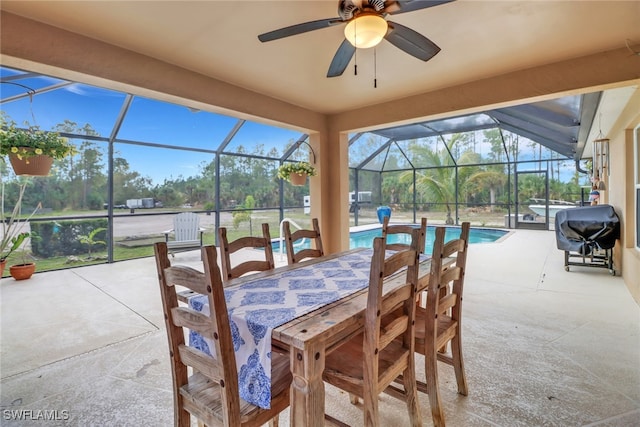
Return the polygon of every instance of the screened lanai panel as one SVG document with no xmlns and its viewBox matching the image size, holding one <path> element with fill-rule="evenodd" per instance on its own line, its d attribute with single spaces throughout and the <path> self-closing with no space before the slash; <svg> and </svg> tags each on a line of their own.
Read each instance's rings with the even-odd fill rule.
<svg viewBox="0 0 640 427">
<path fill-rule="evenodd" d="M 370 160 L 365 162 L 366 163 L 361 164 L 361 169 L 371 171 L 381 171 L 384 167 L 387 156 L 388 150 L 388 146 L 387 148 L 374 157 L 370 158 Z"/>
<path fill-rule="evenodd" d="M 383 167 L 383 171 L 387 171 L 408 170 L 414 167 L 408 159 L 407 153 L 397 142 L 392 142 L 389 146 L 386 157 Z"/>
<path fill-rule="evenodd" d="M 349 167 L 358 167 L 374 153 L 380 149 L 385 144 L 389 142 L 389 138 L 374 134 L 375 133 L 364 133 L 352 141 L 349 147 Z M 374 161 L 374 164 L 367 169 L 379 170 L 379 167 L 374 166 L 378 163 Z M 354 138 L 354 135 L 349 135 L 350 139 Z"/>
<path fill-rule="evenodd" d="M 485 114 L 474 114 L 470 115 L 438 120 L 424 123 L 425 126 L 427 126 L 440 134 L 444 134 L 468 132 L 476 130 L 491 128 L 496 126 L 497 124 L 491 117 Z"/>
<path fill-rule="evenodd" d="M 280 158 L 286 149 L 296 141 L 303 135 L 301 132 L 288 129 L 252 122 L 246 120 L 224 148 L 224 152 L 229 153 L 238 153 L 269 157 L 274 158 Z"/>
<path fill-rule="evenodd" d="M 31 125 L 35 124 L 45 131 L 55 129 L 64 132 L 72 132 L 77 129 L 86 128 L 92 130 L 96 135 L 108 137 L 110 134 L 125 98 L 124 94 L 118 92 L 77 83 L 66 86 L 50 91 L 35 94 L 32 101 L 27 97 L 3 103 L 2 108 L 19 126 L 23 126 L 26 120 Z M 2 84 L 3 88 L 3 100 L 5 96 L 5 88 L 13 85 Z"/>
<path fill-rule="evenodd" d="M 537 161 L 557 158 L 559 155 L 550 149 L 527 138 L 514 134 L 512 138 L 505 139 L 509 151 L 511 156 L 511 161 L 517 162 L 526 161 Z"/>
<path fill-rule="evenodd" d="M 423 147 L 437 147 L 439 142 L 437 137 L 432 137 L 428 138 L 424 138 L 401 141 L 397 141 L 396 144 L 402 152 L 406 154 L 411 165 L 408 165 L 409 169 L 412 166 L 416 168 L 427 167 L 431 165 L 429 162 L 427 157 L 423 155 L 424 149 Z"/>
<path fill-rule="evenodd" d="M 407 149 L 410 153 L 410 158 L 413 165 L 417 168 L 427 168 L 442 165 L 444 160 L 448 164 L 453 164 L 447 150 L 445 143 L 441 137 L 437 136 L 433 137 L 423 138 L 406 142 Z"/>
<path fill-rule="evenodd" d="M 405 140 L 440 135 L 459 132 L 464 132 L 494 127 L 497 125 L 496 121 L 486 114 L 471 114 L 473 115 L 462 116 L 451 118 L 428 121 L 416 124 L 405 125 L 374 131 L 378 135 L 398 140 Z"/>
<path fill-rule="evenodd" d="M 216 150 L 238 121 L 238 119 L 204 111 L 190 109 L 184 106 L 135 96 L 132 101 L 127 111 L 121 128 L 117 136 L 118 140 L 138 141 L 182 147 Z"/>
<path fill-rule="evenodd" d="M 114 143 L 114 205 L 124 205 L 128 199 L 154 198 L 159 204 L 166 208 L 173 208 L 190 207 L 202 209 L 207 201 L 212 201 L 215 189 L 213 178 L 204 172 L 215 156 L 211 154 L 173 149 L 142 146 L 122 143 Z"/>
<path fill-rule="evenodd" d="M 71 84 L 68 81 L 56 78 L 5 67 L 0 67 L 0 76 L 2 83 L 0 90 L 1 96 L 3 101 L 9 98 L 26 95 L 30 92 L 36 92 L 50 89 L 65 84 Z"/>
<path fill-rule="evenodd" d="M 402 140 L 408 140 L 428 136 L 437 135 L 437 132 L 431 129 L 426 127 L 422 124 L 409 124 L 400 126 L 373 131 L 376 135 L 387 139 Z"/>
<path fill-rule="evenodd" d="M 477 164 L 492 163 L 506 161 L 505 151 L 499 128 L 481 130 L 459 134 L 453 134 L 451 140 L 451 151 L 458 165 L 469 164 Z"/>
<path fill-rule="evenodd" d="M 0 67 L 0 76 L 3 80 L 0 89 L 1 97 L 3 101 L 11 98 L 24 96 L 28 100 L 28 94 L 55 87 L 59 87 L 64 84 L 70 84 L 67 81 L 51 77 L 33 74 L 4 67 Z"/>
<path fill-rule="evenodd" d="M 220 193 L 221 209 L 233 209 L 238 208 L 245 209 L 278 207 L 279 203 L 279 180 L 277 176 L 278 161 L 244 156 L 227 155 L 222 154 L 220 158 Z M 285 197 L 285 201 L 302 207 L 303 201 L 303 196 L 308 194 L 308 187 L 297 187 L 290 198 Z M 286 182 L 285 186 L 294 187 Z"/>
</svg>

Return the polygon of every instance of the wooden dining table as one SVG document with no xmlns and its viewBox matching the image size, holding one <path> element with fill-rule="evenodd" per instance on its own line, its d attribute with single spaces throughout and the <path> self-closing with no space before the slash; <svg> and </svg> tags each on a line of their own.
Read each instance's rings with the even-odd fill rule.
<svg viewBox="0 0 640 427">
<path fill-rule="evenodd" d="M 325 392 L 322 376 L 325 365 L 325 357 L 350 338 L 364 330 L 364 319 L 367 303 L 367 287 L 273 328 L 271 336 L 273 349 L 283 352 L 289 352 L 291 369 L 293 376 L 291 388 L 290 426 L 324 426 Z M 302 262 L 297 264 L 280 267 L 272 270 L 238 278 L 231 281 L 226 286 L 236 286 L 275 276 L 301 268 L 309 267 L 326 261 L 338 259 L 365 249 L 354 249 Z M 405 279 L 404 273 L 400 272 L 388 278 L 384 287 L 389 291 L 403 283 Z M 420 275 L 428 273 L 430 266 L 430 256 L 421 255 Z"/>
</svg>

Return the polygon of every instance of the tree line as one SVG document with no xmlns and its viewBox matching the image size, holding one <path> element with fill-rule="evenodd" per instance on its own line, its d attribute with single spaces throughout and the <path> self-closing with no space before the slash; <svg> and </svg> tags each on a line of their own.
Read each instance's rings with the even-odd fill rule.
<svg viewBox="0 0 640 427">
<path fill-rule="evenodd" d="M 414 182 L 413 167 L 416 168 L 415 186 L 419 204 L 439 204 L 449 212 L 458 192 L 458 202 L 470 204 L 507 204 L 509 189 L 507 185 L 510 167 L 507 163 L 507 154 L 512 162 L 522 160 L 523 152 L 542 151 L 541 146 L 512 136 L 506 150 L 499 129 L 481 131 L 455 134 L 437 144 L 423 140 L 402 141 L 402 150 L 382 154 L 358 172 L 358 186 L 360 191 L 372 191 L 374 203 L 385 204 L 391 203 L 408 204 L 413 202 Z M 214 210 L 219 167 L 220 209 L 232 209 L 246 204 L 247 196 L 251 196 L 252 208 L 279 207 L 281 188 L 285 207 L 301 206 L 303 197 L 308 194 L 308 187 L 281 186 L 277 175 L 278 159 L 295 141 L 289 141 L 280 149 L 258 144 L 250 150 L 241 146 L 232 154 L 220 154 L 219 159 L 201 162 L 193 176 L 166 177 L 159 183 L 138 171 L 115 149 L 113 161 L 113 206 L 124 206 L 128 199 L 152 198 L 167 208 L 189 205 L 195 208 Z M 108 200 L 107 143 L 82 136 L 93 137 L 99 136 L 90 125 L 80 126 L 74 122 L 67 120 L 54 129 L 62 133 L 78 135 L 78 155 L 54 163 L 50 176 L 30 179 L 29 186 L 24 198 L 24 207 L 33 207 L 39 204 L 56 212 L 95 210 L 103 209 Z M 550 162 L 550 199 L 561 199 L 580 192 L 580 177 L 576 171 L 568 182 L 563 182 L 557 162 Z M 539 176 L 526 177 L 519 188 L 528 197 L 541 197 L 544 193 L 544 183 Z M 362 160 L 375 151 L 377 141 L 373 135 L 350 151 L 350 157 Z M 6 181 L 6 206 L 12 206 L 12 200 L 17 199 L 18 180 Z M 0 165 L 2 176 L 9 176 L 9 166 L 3 161 Z M 354 189 L 355 177 L 352 169 L 350 189 Z M 296 152 L 299 160 L 306 154 Z M 540 161 L 540 166 L 546 168 L 546 161 Z"/>
</svg>

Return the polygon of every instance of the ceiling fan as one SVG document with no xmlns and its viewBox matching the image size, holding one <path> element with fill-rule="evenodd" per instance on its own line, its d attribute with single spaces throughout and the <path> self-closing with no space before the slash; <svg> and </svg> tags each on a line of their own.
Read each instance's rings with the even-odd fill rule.
<svg viewBox="0 0 640 427">
<path fill-rule="evenodd" d="M 312 21 L 286 27 L 259 35 L 258 39 L 262 42 L 267 42 L 311 31 L 325 28 L 345 23 L 345 39 L 339 47 L 329 67 L 327 77 L 334 77 L 342 75 L 354 54 L 357 48 L 367 48 L 376 46 L 384 39 L 405 52 L 424 61 L 428 61 L 440 51 L 439 47 L 429 39 L 415 31 L 405 26 L 385 19 L 386 15 L 394 15 L 427 8 L 450 2 L 454 0 L 438 0 L 434 1 L 420 0 L 339 0 L 338 9 L 338 17 Z"/>
</svg>

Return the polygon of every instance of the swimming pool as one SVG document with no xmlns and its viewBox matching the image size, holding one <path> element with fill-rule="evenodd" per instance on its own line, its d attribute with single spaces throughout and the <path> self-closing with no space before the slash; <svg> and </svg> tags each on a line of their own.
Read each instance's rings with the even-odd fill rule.
<svg viewBox="0 0 640 427">
<path fill-rule="evenodd" d="M 372 248 L 373 238 L 382 236 L 382 229 L 381 227 L 368 230 L 352 232 L 350 234 L 350 248 Z M 469 235 L 469 244 L 480 243 L 489 243 L 494 242 L 508 233 L 508 231 L 495 229 L 479 228 L 471 228 Z M 435 226 L 427 226 L 427 231 L 425 247 L 425 253 L 430 254 L 432 249 L 435 237 Z M 445 242 L 452 240 L 460 236 L 460 227 L 446 227 Z M 389 243 L 410 243 L 408 235 L 394 235 L 389 236 Z M 280 242 L 275 240 L 272 244 L 274 253 L 279 253 L 280 249 Z M 307 241 L 299 247 L 306 248 L 310 247 L 310 241 Z M 287 251 L 283 246 L 283 252 Z"/>
</svg>

